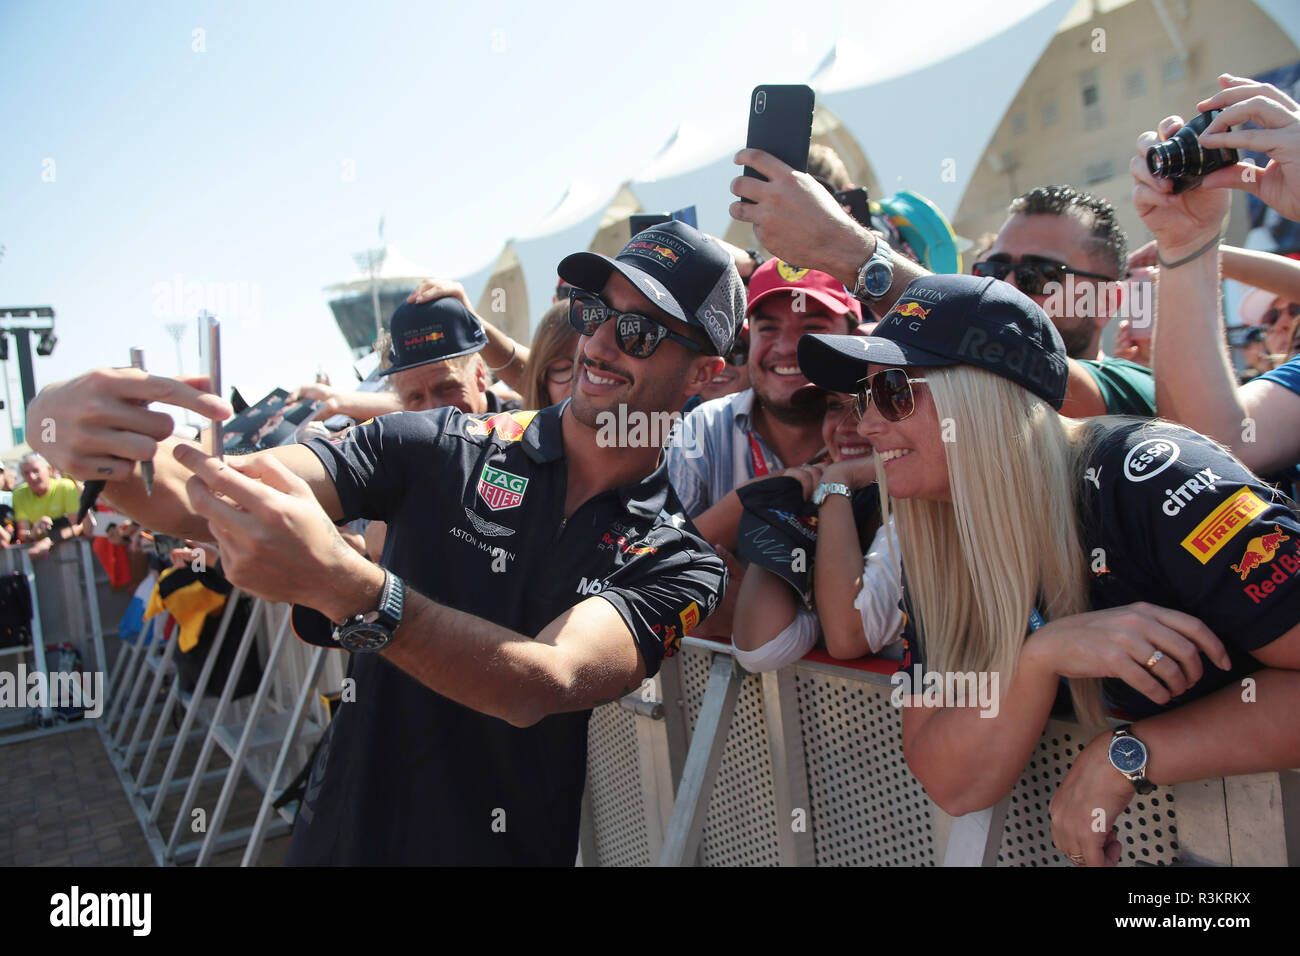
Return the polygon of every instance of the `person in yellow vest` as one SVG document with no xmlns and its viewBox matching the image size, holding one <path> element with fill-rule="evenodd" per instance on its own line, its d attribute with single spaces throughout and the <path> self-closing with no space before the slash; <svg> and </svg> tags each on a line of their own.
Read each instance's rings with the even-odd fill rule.
<svg viewBox="0 0 1300 956">
<path fill-rule="evenodd" d="M 55 543 L 82 533 L 83 523 L 75 523 L 81 492 L 74 480 L 64 477 L 53 477 L 49 463 L 40 454 L 33 452 L 21 458 L 19 469 L 25 482 L 13 490 L 13 507 L 19 543 L 31 543 L 30 557 L 34 559 L 44 557 Z"/>
</svg>

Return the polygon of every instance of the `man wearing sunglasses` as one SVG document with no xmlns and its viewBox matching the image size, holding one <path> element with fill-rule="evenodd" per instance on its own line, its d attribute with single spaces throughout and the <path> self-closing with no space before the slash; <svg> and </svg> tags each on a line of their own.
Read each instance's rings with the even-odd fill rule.
<svg viewBox="0 0 1300 956">
<path fill-rule="evenodd" d="M 1125 360 L 1107 357 L 1101 350 L 1102 333 L 1112 317 L 1107 307 L 1124 290 L 1115 286 L 1127 273 L 1126 237 L 1109 202 L 1067 186 L 1036 187 L 1012 201 L 1007 219 L 986 256 L 971 267 L 974 276 L 996 278 L 1011 283 L 1042 307 L 1061 334 L 1069 358 L 1079 363 L 1073 371 L 1071 403 L 1065 411 L 1077 417 L 1100 414 L 1155 415 L 1154 379 L 1149 369 Z"/>
<path fill-rule="evenodd" d="M 584 252 L 565 258 L 558 271 L 577 289 L 570 317 L 581 329 L 572 400 L 541 410 L 470 416 L 453 407 L 381 416 L 336 441 L 316 440 L 222 462 L 170 437 L 171 419 L 140 404 L 161 400 L 218 420 L 231 414 L 225 402 L 186 383 L 127 369 L 102 369 L 47 389 L 30 405 L 31 414 L 56 421 L 58 441 L 47 445 L 65 472 L 107 479 L 106 497 L 151 528 L 218 543 L 230 582 L 269 601 L 294 602 L 294 632 L 312 644 L 349 650 L 356 696 L 336 713 L 320 746 L 287 859 L 291 864 L 572 865 L 576 858 L 590 708 L 633 692 L 715 607 L 726 580 L 723 562 L 693 530 L 673 492 L 654 441 L 602 442 L 602 420 L 673 412 L 717 374 L 744 307 L 742 284 L 729 255 L 709 238 L 679 222 L 640 235 L 615 259 Z M 382 565 L 374 565 L 340 542 L 334 523 L 361 517 L 385 521 L 389 530 Z M 138 460 L 155 461 L 151 496 L 137 475 Z"/>
<path fill-rule="evenodd" d="M 816 181 L 763 151 L 747 148 L 737 153 L 733 161 L 760 171 L 767 181 L 738 175 L 731 183 L 732 194 L 752 201 L 732 203 L 729 211 L 734 219 L 753 224 L 756 237 L 771 254 L 821 269 L 846 284 L 877 317 L 884 317 L 912 281 L 931 273 L 906 257 L 893 255 L 879 236 L 854 221 Z M 1062 413 L 1076 418 L 1113 413 L 1154 415 L 1153 387 L 1148 369 L 1112 358 L 1103 362 L 1068 359 L 1068 382 Z M 1050 251 L 1044 235 L 1013 250 L 1008 243 L 990 250 L 1008 255 L 1000 271 L 1014 282 L 1015 274 L 1006 264 L 1022 265 L 1024 255 L 1038 256 L 1100 275 L 1119 275 L 1119 271 L 1103 273 L 1104 262 L 1087 267 L 1091 260 L 1078 259 L 1096 246 L 1116 243 L 1094 233 L 1096 224 L 1080 210 L 1066 214 L 1026 212 L 1024 218 L 1041 220 L 1030 225 L 1071 229 L 1075 238 Z M 1061 209 L 1069 210 L 1079 204 L 1060 197 Z M 1069 187 L 1049 187 L 1050 191 L 1060 195 Z M 1055 208 L 1058 199 L 1046 204 Z"/>
</svg>

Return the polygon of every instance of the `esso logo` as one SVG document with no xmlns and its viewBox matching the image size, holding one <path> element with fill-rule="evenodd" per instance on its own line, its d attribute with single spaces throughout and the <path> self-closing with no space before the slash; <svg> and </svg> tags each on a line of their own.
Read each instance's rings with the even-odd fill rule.
<svg viewBox="0 0 1300 956">
<path fill-rule="evenodd" d="M 1149 439 L 1133 447 L 1126 457 L 1123 467 L 1125 477 L 1132 482 L 1145 481 L 1161 473 L 1177 460 L 1180 454 L 1180 447 L 1169 439 Z"/>
</svg>

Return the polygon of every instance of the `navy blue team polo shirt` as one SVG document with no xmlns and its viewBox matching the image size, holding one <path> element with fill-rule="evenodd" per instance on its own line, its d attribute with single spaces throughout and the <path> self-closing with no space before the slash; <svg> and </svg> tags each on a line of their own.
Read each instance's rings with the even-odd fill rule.
<svg viewBox="0 0 1300 956">
<path fill-rule="evenodd" d="M 335 482 L 345 517 L 388 522 L 383 565 L 404 579 L 408 587 L 440 603 L 534 637 L 569 607 L 594 597 L 608 601 L 624 618 L 650 675 L 677 650 L 681 637 L 711 613 L 725 587 L 725 566 L 686 518 L 662 465 L 640 482 L 599 493 L 565 519 L 566 465 L 560 431 L 565 404 L 540 411 L 467 416 L 454 408 L 386 415 L 354 429 L 344 440 L 308 442 Z M 341 705 L 320 747 L 286 862 L 295 865 L 573 865 L 576 857 L 581 796 L 585 778 L 588 711 L 550 715 L 527 729 L 472 710 L 430 690 L 379 655 L 356 654 L 349 661 L 357 699 Z"/>
</svg>

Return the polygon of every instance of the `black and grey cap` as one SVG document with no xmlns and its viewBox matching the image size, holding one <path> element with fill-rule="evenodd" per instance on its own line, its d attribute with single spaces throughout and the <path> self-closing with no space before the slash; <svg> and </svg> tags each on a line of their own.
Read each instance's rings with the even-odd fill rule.
<svg viewBox="0 0 1300 956">
<path fill-rule="evenodd" d="M 1059 410 L 1063 404 L 1068 378 L 1068 361 L 1061 336 L 1044 311 L 1035 302 L 1008 283 L 993 278 L 958 275 L 931 275 L 914 280 L 870 336 L 812 334 L 801 337 L 798 347 L 799 366 L 812 383 L 835 392 L 855 392 L 867 372 L 868 363 L 890 366 L 945 366 L 964 364 L 982 368 L 1019 384 Z"/>
<path fill-rule="evenodd" d="M 651 227 L 635 235 L 614 258 L 591 252 L 574 253 L 561 260 L 557 271 L 562 280 L 582 290 L 600 292 L 612 271 L 616 269 L 657 307 L 677 319 L 704 330 L 718 355 L 729 355 L 745 315 L 746 291 L 730 254 L 715 240 L 685 223 L 675 220 Z"/>
<path fill-rule="evenodd" d="M 457 299 L 447 296 L 423 303 L 402 303 L 395 311 L 390 321 L 391 344 L 388 356 L 392 366 L 380 373 L 385 376 L 430 363 L 456 358 L 482 350 L 487 344 L 487 337 L 478 318 Z"/>
</svg>

